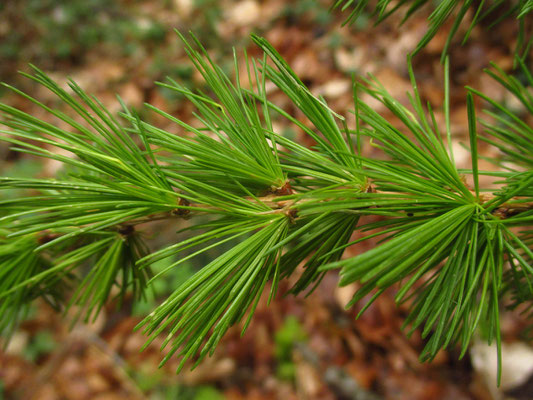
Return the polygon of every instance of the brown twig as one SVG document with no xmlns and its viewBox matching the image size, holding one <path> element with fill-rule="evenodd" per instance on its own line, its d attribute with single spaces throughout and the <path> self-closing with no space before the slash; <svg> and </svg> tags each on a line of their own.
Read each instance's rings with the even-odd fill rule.
<svg viewBox="0 0 533 400">
<path fill-rule="evenodd" d="M 136 225 L 163 220 L 175 219 L 177 218 L 188 219 L 193 211 L 195 215 L 206 214 L 209 209 L 215 211 L 218 209 L 210 205 L 198 204 L 191 203 L 184 198 L 180 198 L 176 208 L 172 210 L 153 214 L 117 225 L 117 231 L 121 234 L 126 236 L 134 231 Z M 298 215 L 297 205 L 309 200 L 306 199 L 290 200 L 278 200 L 295 193 L 291 187 L 289 181 L 283 187 L 271 189 L 268 194 L 258 197 L 254 197 L 246 196 L 245 199 L 251 202 L 260 202 L 272 210 L 261 213 L 283 213 L 293 222 L 297 219 Z M 528 211 L 533 210 L 533 202 L 517 202 L 509 201 L 492 210 L 491 214 L 501 219 L 506 219 Z M 45 230 L 39 235 L 38 239 L 41 244 L 45 243 L 58 237 L 59 234 Z M 479 196 L 482 205 L 492 200 L 495 196 L 491 194 L 484 193 Z M 378 193 L 387 194 L 387 192 L 378 192 L 373 185 L 369 181 L 364 190 L 365 193 Z"/>
</svg>

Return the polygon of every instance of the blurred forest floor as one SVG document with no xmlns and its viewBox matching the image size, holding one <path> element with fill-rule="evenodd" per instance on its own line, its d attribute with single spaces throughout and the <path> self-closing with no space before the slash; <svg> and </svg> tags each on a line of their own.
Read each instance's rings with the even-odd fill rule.
<svg viewBox="0 0 533 400">
<path fill-rule="evenodd" d="M 156 368 L 162 356 L 157 340 L 143 352 L 138 351 L 147 338 L 131 329 L 163 298 L 202 265 L 205 258 L 175 270 L 156 286 L 158 297 L 140 305 L 109 306 L 94 323 L 69 329 L 68 316 L 64 319 L 39 302 L 5 351 L 0 352 L 0 399 L 100 399 L 235 399 L 356 399 L 492 399 L 502 394 L 493 387 L 494 350 L 478 345 L 460 361 L 458 351 L 442 351 L 431 364 L 421 364 L 417 357 L 424 344 L 418 332 L 407 338 L 401 327 L 407 312 L 394 304 L 394 293 L 384 293 L 357 322 L 354 318 L 361 306 L 343 310 L 355 287 L 338 288 L 336 273 L 328 274 L 321 285 L 308 298 L 282 295 L 291 283 L 286 281 L 275 302 L 268 307 L 263 299 L 246 334 L 241 339 L 239 326 L 230 330 L 213 355 L 194 370 L 175 375 L 176 360 L 171 360 L 161 369 Z M 3 0 L 0 10 L 0 80 L 26 91 L 48 104 L 59 106 L 56 99 L 16 73 L 34 63 L 62 84 L 70 77 L 114 111 L 119 110 L 116 94 L 148 120 L 165 130 L 182 133 L 176 126 L 142 108 L 146 101 L 188 122 L 193 120 L 193 107 L 178 96 L 156 86 L 154 81 L 164 81 L 167 76 L 193 87 L 203 87 L 200 75 L 192 68 L 173 29 L 194 32 L 219 64 L 229 72 L 233 67 L 232 45 L 240 57 L 245 49 L 251 57 L 262 57 L 249 38 L 251 31 L 266 36 L 314 93 L 323 95 L 333 110 L 346 115 L 353 107 L 351 77 L 371 73 L 399 100 L 406 103 L 410 86 L 405 55 L 414 48 L 426 30 L 430 9 L 424 9 L 398 29 L 401 13 L 375 28 L 370 18 L 361 18 L 353 27 L 340 27 L 346 15 L 328 12 L 329 1 L 230 0 Z M 467 143 L 466 84 L 498 100 L 512 102 L 501 87 L 481 72 L 492 60 L 505 70 L 511 70 L 517 25 L 512 20 L 489 30 L 478 26 L 464 47 L 456 41 L 451 48 L 451 116 L 456 160 L 461 168 L 469 168 L 469 154 L 460 143 Z M 450 24 L 413 61 L 422 98 L 434 107 L 438 124 L 443 125 L 443 68 L 439 61 Z M 4 176 L 53 176 L 59 167 L 55 162 L 32 158 L 10 150 L 0 143 L 0 167 Z M 518 352 L 532 366 L 531 349 L 520 342 L 525 323 L 516 313 L 502 313 L 502 327 L 506 353 Z M 158 222 L 143 228 L 153 249 L 179 239 L 174 233 L 183 227 Z M 43 111 L 5 89 L 0 89 L 0 101 L 47 119 Z M 273 91 L 272 100 L 300 118 L 294 107 L 280 93 Z M 281 121 L 275 121 L 275 130 L 294 137 L 301 135 Z M 516 399 L 533 398 L 533 389 L 519 388 L 513 392 Z M 483 155 L 492 156 L 495 150 L 481 143 Z M 517 378 L 510 368 L 504 383 Z M 394 118 L 375 102 L 375 106 L 394 122 Z M 372 246 L 366 242 L 347 254 Z M 372 147 L 363 149 L 370 156 L 375 151 Z M 302 143 L 312 145 L 306 137 L 300 137 Z"/>
</svg>

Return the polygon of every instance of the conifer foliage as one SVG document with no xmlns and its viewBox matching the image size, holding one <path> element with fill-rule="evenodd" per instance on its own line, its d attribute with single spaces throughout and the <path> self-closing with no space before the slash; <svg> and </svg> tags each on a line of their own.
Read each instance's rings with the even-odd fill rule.
<svg viewBox="0 0 533 400">
<path fill-rule="evenodd" d="M 469 38 L 475 25 L 484 23 L 490 28 L 510 16 L 514 18 L 518 25 L 518 35 L 515 52 L 518 57 L 524 59 L 533 45 L 533 37 L 531 37 L 531 20 L 527 21 L 528 15 L 533 9 L 533 0 L 484 0 L 480 1 L 466 0 L 443 0 L 438 2 L 435 8 L 428 18 L 428 28 L 412 54 L 417 53 L 428 44 L 442 27 L 449 21 L 454 20 L 442 53 L 443 61 L 452 42 L 468 13 L 472 14 L 471 21 L 463 37 L 463 45 Z M 338 9 L 348 14 L 344 24 L 353 24 L 363 13 L 368 13 L 375 18 L 375 24 L 378 24 L 393 14 L 398 13 L 403 9 L 405 10 L 401 23 L 405 23 L 411 16 L 432 1 L 428 0 L 402 0 L 398 1 L 386 0 L 381 0 L 374 2 L 367 0 L 336 0 L 331 9 Z M 374 9 L 370 3 L 376 3 Z"/>
<path fill-rule="evenodd" d="M 263 59 L 246 59 L 246 76 L 240 76 L 235 55 L 235 78 L 228 77 L 194 38 L 181 37 L 188 54 L 212 92 L 209 96 L 171 81 L 160 85 L 182 95 L 195 106 L 198 125 L 193 126 L 151 105 L 146 107 L 187 131 L 187 137 L 173 134 L 146 122 L 122 103 L 123 110 L 117 118 L 72 80 L 65 90 L 35 66 L 27 77 L 54 93 L 72 113 L 61 112 L 10 86 L 13 91 L 36 104 L 58 121 L 56 125 L 1 103 L 1 140 L 11 143 L 14 150 L 59 161 L 65 168 L 56 179 L 0 179 L 0 189 L 18 189 L 29 195 L 0 201 L 0 329 L 5 336 L 13 332 L 29 303 L 39 296 L 62 311 L 76 304 L 84 320 L 93 319 L 112 296 L 122 299 L 129 290 L 140 300 L 155 279 L 165 279 L 165 272 L 215 247 L 226 249 L 180 286 L 138 325 L 152 339 L 164 335 L 165 361 L 174 355 L 181 358 L 180 370 L 189 359 L 198 363 L 215 349 L 225 332 L 236 323 L 245 331 L 261 296 L 268 286 L 268 301 L 274 301 L 279 281 L 292 275 L 300 264 L 304 268 L 291 290 L 294 294 L 314 289 L 328 270 L 340 270 L 340 284 L 361 283 L 348 307 L 371 295 L 361 312 L 389 287 L 395 288 L 397 303 L 408 302 L 411 312 L 405 323 L 410 332 L 419 328 L 427 343 L 420 358 L 430 361 L 439 350 L 459 343 L 464 354 L 476 330 L 482 324 L 489 340 L 500 344 L 499 311 L 504 305 L 533 304 L 533 130 L 516 111 L 470 87 L 467 92 L 469 144 L 473 164 L 469 170 L 458 170 L 452 153 L 449 108 L 448 58 L 445 63 L 446 130 L 439 130 L 432 108 L 423 105 L 412 68 L 408 67 L 413 88 L 409 107 L 399 103 L 372 77 L 354 82 L 354 115 L 339 116 L 323 99 L 314 96 L 266 39 L 254 36 L 252 41 L 264 51 Z M 190 218 L 190 237 L 153 252 L 148 249 L 137 226 L 150 220 Z M 516 58 L 522 81 L 494 66 L 486 73 L 516 97 L 527 113 L 533 114 L 533 78 L 523 59 Z M 266 84 L 271 81 L 310 121 L 306 125 L 268 99 Z M 311 149 L 276 132 L 271 120 L 281 117 L 315 141 Z M 480 139 L 499 148 L 493 171 L 479 170 L 477 146 Z M 351 258 L 341 258 L 346 247 L 377 236 L 382 237 L 377 247 Z M 392 124 L 360 98 L 363 92 L 380 102 L 402 122 L 400 128 Z M 152 263 L 170 257 L 176 261 L 155 277 L 149 268 Z M 380 159 L 364 157 L 360 149 L 370 143 L 383 151 Z M 478 120 L 473 105 L 475 97 L 486 103 L 486 115 Z M 493 177 L 496 189 L 486 189 L 479 185 L 481 174 Z M 355 230 L 376 232 L 354 242 L 350 240 Z M 360 216 L 380 216 L 378 222 L 360 223 Z M 345 119 L 356 119 L 356 130 L 349 129 Z M 529 3 L 521 2 L 520 14 L 526 12 Z"/>
</svg>

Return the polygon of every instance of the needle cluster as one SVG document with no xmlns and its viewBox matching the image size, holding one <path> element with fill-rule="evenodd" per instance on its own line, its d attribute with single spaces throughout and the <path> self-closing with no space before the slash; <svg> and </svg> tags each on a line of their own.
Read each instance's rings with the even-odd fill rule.
<svg viewBox="0 0 533 400">
<path fill-rule="evenodd" d="M 402 0 L 398 1 L 386 0 L 380 0 L 373 2 L 366 0 L 335 0 L 331 8 L 340 10 L 348 14 L 344 24 L 354 24 L 362 14 L 368 13 L 375 18 L 376 25 L 383 21 L 400 10 L 405 9 L 401 24 L 405 22 L 423 7 L 432 3 L 436 4 L 428 18 L 428 29 L 415 48 L 413 55 L 417 53 L 427 45 L 449 20 L 453 22 L 442 52 L 442 61 L 445 57 L 463 22 L 469 14 L 470 23 L 463 36 L 462 45 L 468 40 L 475 25 L 484 24 L 490 29 L 510 16 L 516 19 L 518 26 L 518 33 L 515 53 L 520 59 L 524 60 L 533 45 L 533 39 L 531 35 L 532 23 L 527 21 L 527 16 L 533 9 L 533 0 L 484 0 L 480 1 L 466 0 L 443 0 L 436 2 L 428 0 Z"/>
<path fill-rule="evenodd" d="M 271 45 L 264 39 L 253 35 L 253 41 L 264 51 L 263 59 L 246 59 L 246 76 L 240 76 L 235 55 L 235 80 L 227 76 L 193 37 L 191 42 L 181 37 L 190 58 L 211 89 L 208 95 L 170 81 L 161 85 L 184 96 L 197 107 L 194 126 L 149 104 L 147 108 L 181 127 L 188 135 L 176 135 L 144 121 L 124 104 L 119 119 L 72 81 L 63 89 L 35 66 L 26 76 L 51 91 L 71 112 L 65 113 L 11 87 L 17 93 L 40 107 L 58 122 L 51 123 L 1 103 L 1 140 L 11 143 L 14 150 L 63 162 L 64 169 L 56 179 L 0 178 L 0 189 L 20 189 L 26 195 L 0 200 L 0 331 L 10 334 L 30 302 L 40 296 L 62 311 L 76 304 L 84 319 L 94 318 L 111 296 L 121 299 L 131 290 L 139 300 L 155 279 L 165 279 L 165 272 L 215 247 L 226 249 L 180 286 L 138 325 L 152 339 L 164 334 L 165 361 L 174 354 L 181 358 L 180 370 L 191 358 L 197 363 L 213 352 L 228 328 L 240 323 L 244 334 L 264 290 L 273 301 L 280 280 L 298 274 L 291 292 L 295 294 L 314 289 L 329 270 L 340 270 L 340 285 L 361 283 L 348 307 L 366 298 L 361 313 L 383 292 L 392 287 L 398 303 L 407 302 L 411 312 L 405 323 L 410 332 L 420 328 L 427 344 L 421 357 L 429 361 L 441 349 L 460 343 L 463 355 L 479 325 L 485 325 L 488 340 L 500 343 L 499 312 L 507 297 L 514 299 L 513 306 L 533 300 L 533 204 L 533 129 L 522 116 L 533 113 L 532 76 L 521 59 L 517 60 L 526 80 L 520 81 L 494 66 L 488 73 L 524 106 L 521 111 L 498 102 L 472 88 L 467 88 L 469 147 L 472 157 L 471 169 L 457 169 L 452 152 L 449 110 L 448 60 L 445 64 L 445 130 L 440 130 L 431 106 L 422 104 L 413 71 L 409 69 L 413 89 L 408 106 L 399 103 L 372 77 L 353 82 L 354 108 L 352 115 L 342 116 L 332 111 L 324 99 L 314 96 Z M 144 242 L 139 225 L 154 219 L 189 219 L 191 236 L 152 253 Z M 478 169 L 478 140 L 486 141 L 502 150 L 492 172 Z M 268 99 L 267 83 L 285 94 L 308 119 L 307 125 Z M 315 142 L 311 149 L 275 131 L 272 119 L 281 117 Z M 377 247 L 351 258 L 341 258 L 345 249 L 354 243 L 380 236 Z M 362 99 L 362 92 L 382 103 L 402 124 L 393 125 Z M 168 257 L 178 260 L 154 277 L 149 265 Z M 473 104 L 475 96 L 487 104 L 486 118 L 478 123 Z M 369 144 L 382 150 L 381 158 L 365 158 L 361 149 Z M 481 188 L 479 176 L 493 177 L 498 189 Z M 355 229 L 364 233 L 362 240 L 351 241 Z M 372 222 L 361 223 L 361 216 L 380 216 Z M 355 118 L 355 129 L 349 129 L 346 118 Z"/>
</svg>

